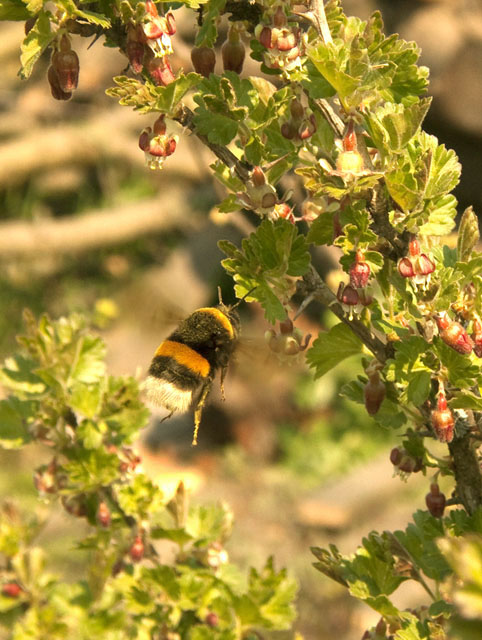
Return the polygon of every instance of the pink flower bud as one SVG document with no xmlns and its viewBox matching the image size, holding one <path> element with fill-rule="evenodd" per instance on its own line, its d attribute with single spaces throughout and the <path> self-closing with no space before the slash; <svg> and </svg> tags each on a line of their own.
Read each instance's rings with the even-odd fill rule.
<svg viewBox="0 0 482 640">
<path fill-rule="evenodd" d="M 364 288 L 367 284 L 370 276 L 371 270 L 369 265 L 364 261 L 364 257 L 362 251 L 357 251 L 356 254 L 355 261 L 350 268 L 349 272 L 350 278 L 350 282 L 351 286 L 357 289 Z"/>
<path fill-rule="evenodd" d="M 405 278 L 410 278 L 416 275 L 411 261 L 409 257 L 404 257 L 399 260 L 397 267 L 400 275 Z"/>
<path fill-rule="evenodd" d="M 430 487 L 430 492 L 426 495 L 425 500 L 428 509 L 432 516 L 436 518 L 441 518 L 443 515 L 446 503 L 446 499 L 444 494 L 440 492 L 439 487 L 437 483 L 432 483 Z"/>
<path fill-rule="evenodd" d="M 137 535 L 129 550 L 129 554 L 133 562 L 140 562 L 144 555 L 144 544 L 141 536 Z"/>
<path fill-rule="evenodd" d="M 473 342 L 461 324 L 455 321 L 451 321 L 446 314 L 442 314 L 436 317 L 436 321 L 439 329 L 439 334 L 442 340 L 456 351 L 462 354 L 470 354 L 473 349 Z"/>
<path fill-rule="evenodd" d="M 76 89 L 78 84 L 79 72 L 79 59 L 75 51 L 70 50 L 66 51 L 59 50 L 52 57 L 52 66 L 57 74 L 59 85 L 63 92 L 67 93 Z"/>
<path fill-rule="evenodd" d="M 205 77 L 209 77 L 210 74 L 214 72 L 216 60 L 214 49 L 206 46 L 194 47 L 191 51 L 191 59 L 195 71 Z"/>
<path fill-rule="evenodd" d="M 440 392 L 438 399 L 437 408 L 431 412 L 431 418 L 432 426 L 436 436 L 439 441 L 448 443 L 453 440 L 454 432 L 454 418 L 452 412 L 447 406 L 446 397 L 444 392 Z"/>
<path fill-rule="evenodd" d="M 385 384 L 381 380 L 378 372 L 373 373 L 370 377 L 364 388 L 364 400 L 366 409 L 369 415 L 374 415 L 378 412 L 386 394 Z"/>
<path fill-rule="evenodd" d="M 263 171 L 260 166 L 255 166 L 253 170 L 251 175 L 251 179 L 253 183 L 256 187 L 260 187 L 264 185 L 266 182 L 265 176 Z"/>
<path fill-rule="evenodd" d="M 359 302 L 359 297 L 358 293 L 355 288 L 350 285 L 346 286 L 341 282 L 337 294 L 337 298 L 340 303 L 350 306 L 356 306 Z"/>
</svg>

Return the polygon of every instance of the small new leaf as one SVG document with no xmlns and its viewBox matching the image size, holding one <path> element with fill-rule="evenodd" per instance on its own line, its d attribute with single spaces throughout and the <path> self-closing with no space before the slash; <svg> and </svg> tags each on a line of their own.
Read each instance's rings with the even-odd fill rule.
<svg viewBox="0 0 482 640">
<path fill-rule="evenodd" d="M 457 257 L 460 262 L 467 262 L 471 255 L 474 248 L 478 242 L 480 237 L 478 221 L 477 217 L 474 212 L 472 206 L 466 208 L 462 216 L 458 230 L 457 245 Z"/>
</svg>

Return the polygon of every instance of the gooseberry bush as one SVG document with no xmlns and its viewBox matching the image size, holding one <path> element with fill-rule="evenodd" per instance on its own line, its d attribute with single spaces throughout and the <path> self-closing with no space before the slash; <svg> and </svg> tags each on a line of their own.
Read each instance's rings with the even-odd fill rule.
<svg viewBox="0 0 482 640">
<path fill-rule="evenodd" d="M 430 105 L 427 69 L 418 65 L 417 44 L 384 34 L 379 12 L 366 21 L 344 15 L 340 0 L 297 2 L 273 0 L 189 0 L 173 3 L 146 1 L 3 0 L 0 19 L 25 21 L 20 74 L 26 80 L 44 50 L 52 57 L 46 78 L 54 99 L 68 100 L 82 79 L 75 47 L 82 36 L 121 50 L 126 66 L 106 92 L 128 108 L 152 115 L 152 125 L 139 133 L 139 146 L 150 169 L 161 169 L 180 141 L 171 131 L 173 121 L 201 140 L 216 156 L 211 170 L 226 192 L 217 209 L 225 214 L 245 209 L 255 213 L 259 223 L 239 247 L 222 240 L 223 266 L 235 281 L 237 296 L 260 303 L 272 328 L 267 333 L 267 345 L 285 360 L 302 356 L 318 378 L 347 357 L 358 356 L 365 373 L 342 387 L 342 395 L 365 406 L 376 427 L 394 430 L 401 442 L 389 453 L 395 472 L 405 480 L 415 472 L 427 478 L 426 510 L 418 510 L 404 531 L 369 532 L 354 555 L 343 557 L 335 546 L 314 549 L 315 567 L 377 612 L 381 619 L 363 638 L 429 639 L 482 637 L 482 482 L 480 466 L 482 358 L 482 256 L 477 250 L 478 220 L 470 207 L 461 217 L 456 242 L 444 245 L 444 238 L 454 230 L 457 201 L 452 194 L 462 170 L 455 154 L 421 128 Z M 19 353 L 6 361 L 0 379 L 11 395 L 0 403 L 2 444 L 12 449 L 34 442 L 45 446 L 50 459 L 33 474 L 40 496 L 59 501 L 68 513 L 86 523 L 86 535 L 77 543 L 87 556 L 85 575 L 78 581 L 60 581 L 46 571 L 42 551 L 33 545 L 37 523 L 23 519 L 10 504 L 3 508 L 0 548 L 3 554 L 0 618 L 14 638 L 116 638 L 259 638 L 271 631 L 291 628 L 296 584 L 269 559 L 264 568 L 245 577 L 228 562 L 224 546 L 232 522 L 229 512 L 220 506 L 188 508 L 182 484 L 170 500 L 139 469 L 140 461 L 131 446 L 148 419 L 134 379 L 107 376 L 103 362 L 104 346 L 78 315 L 53 321 L 28 315 Z M 175 68 L 171 56 L 176 47 L 176 15 L 181 11 L 194 12 L 197 26 L 191 53 L 193 72 Z M 337 320 L 311 342 L 296 326 L 296 318 L 315 300 L 326 306 Z M 312 264 L 312 257 L 323 245 L 337 248 L 340 266 L 340 285 L 334 292 Z M 427 599 L 414 609 L 402 610 L 397 605 L 397 589 L 408 580 L 420 584 Z M 157 541 L 173 545 L 172 562 L 166 563 Z"/>
</svg>

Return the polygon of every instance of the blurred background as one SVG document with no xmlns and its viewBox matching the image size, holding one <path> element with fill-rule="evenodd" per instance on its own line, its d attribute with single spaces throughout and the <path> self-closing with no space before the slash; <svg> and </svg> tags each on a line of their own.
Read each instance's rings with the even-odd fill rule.
<svg viewBox="0 0 482 640">
<path fill-rule="evenodd" d="M 196 139 L 171 126 L 181 139 L 161 173 L 148 170 L 137 144 L 139 133 L 155 119 L 119 106 L 103 92 L 126 67 L 126 60 L 115 50 L 74 37 L 73 46 L 80 56 L 80 82 L 71 102 L 53 101 L 46 78 L 48 55 L 44 56 L 27 82 L 17 79 L 23 23 L 0 24 L 0 354 L 3 358 L 15 349 L 15 334 L 20 330 L 23 307 L 56 316 L 76 310 L 92 314 L 107 343 L 109 372 L 142 377 L 158 344 L 183 317 L 199 306 L 217 303 L 217 286 L 221 284 L 225 303 L 234 302 L 232 284 L 221 269 L 217 240 L 224 237 L 238 244 L 254 222 L 242 213 L 219 216 L 212 207 L 224 196 L 209 174 L 210 154 Z M 339 389 L 361 371 L 349 360 L 321 380 L 314 382 L 303 362 L 281 363 L 266 348 L 262 336 L 268 327 L 259 308 L 242 306 L 243 344 L 227 375 L 225 404 L 216 389 L 203 415 L 198 448 L 191 448 L 192 415 L 177 417 L 163 423 L 155 414 L 139 445 L 146 470 L 168 490 L 183 478 L 196 501 L 221 500 L 230 503 L 235 517 L 235 532 L 228 549 L 232 558 L 243 566 L 260 566 L 270 553 L 300 581 L 298 628 L 307 640 L 337 637 L 353 640 L 378 619 L 376 615 L 352 601 L 340 587 L 312 569 L 309 545 L 337 544 L 344 553 L 352 552 L 363 535 L 373 528 L 380 530 L 404 527 L 414 509 L 423 507 L 429 480 L 413 475 L 406 484 L 393 477 L 388 451 L 398 443 L 397 436 L 376 426 L 362 408 L 339 398 Z M 382 9 L 387 33 L 398 32 L 406 39 L 416 40 L 422 49 L 422 63 L 431 68 L 430 94 L 435 98 L 424 127 L 457 152 L 463 165 L 462 181 L 456 191 L 461 211 L 470 204 L 482 211 L 482 10 L 479 0 L 345 0 L 345 13 L 366 19 L 374 9 Z M 31 476 L 43 452 L 29 449 L 21 453 L 0 453 L 0 493 L 33 508 L 37 504 Z M 55 547 L 54 568 L 75 571 L 82 559 L 71 547 L 72 523 L 58 510 L 42 534 L 46 546 Z M 176 11 L 173 69 L 191 70 L 190 54 L 195 26 L 189 15 Z M 315 334 L 332 320 L 319 308 L 297 322 L 303 331 Z M 409 593 L 400 589 L 399 600 L 408 607 L 421 602 L 412 585 Z M 320 268 L 327 270 L 334 264 L 332 255 L 319 255 Z M 246 61 L 244 75 L 256 74 L 258 64 Z"/>
</svg>

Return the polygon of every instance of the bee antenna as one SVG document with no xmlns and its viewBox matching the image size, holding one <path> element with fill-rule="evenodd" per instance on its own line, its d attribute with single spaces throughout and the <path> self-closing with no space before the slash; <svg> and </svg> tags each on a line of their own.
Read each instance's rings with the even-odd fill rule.
<svg viewBox="0 0 482 640">
<path fill-rule="evenodd" d="M 218 294 L 219 304 L 222 305 L 224 304 L 222 298 L 222 294 L 221 287 L 219 286 L 217 287 L 218 291 Z"/>
<path fill-rule="evenodd" d="M 240 299 L 239 299 L 237 303 L 234 304 L 231 308 L 233 309 L 240 305 L 257 287 L 258 286 L 254 286 Z"/>
</svg>

